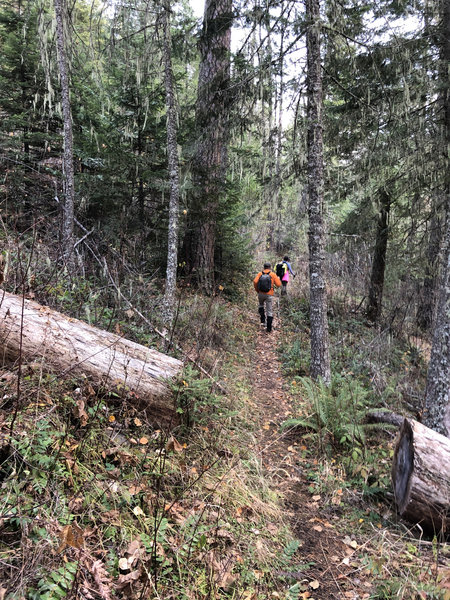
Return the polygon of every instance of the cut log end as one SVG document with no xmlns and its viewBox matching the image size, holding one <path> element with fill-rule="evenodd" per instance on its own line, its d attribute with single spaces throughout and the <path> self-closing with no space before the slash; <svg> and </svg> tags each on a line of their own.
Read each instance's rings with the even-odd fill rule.
<svg viewBox="0 0 450 600">
<path fill-rule="evenodd" d="M 411 426 L 406 418 L 404 420 L 400 431 L 398 443 L 395 450 L 393 463 L 392 478 L 394 490 L 394 494 L 399 513 L 403 513 L 409 501 L 411 485 L 411 478 L 414 468 L 414 455 L 413 434 Z"/>
<path fill-rule="evenodd" d="M 400 515 L 425 529 L 444 534 L 450 532 L 450 440 L 438 433 L 413 420 L 409 420 L 405 418 L 399 432 L 399 436 L 395 449 L 392 470 L 392 480 L 396 505 Z"/>
</svg>

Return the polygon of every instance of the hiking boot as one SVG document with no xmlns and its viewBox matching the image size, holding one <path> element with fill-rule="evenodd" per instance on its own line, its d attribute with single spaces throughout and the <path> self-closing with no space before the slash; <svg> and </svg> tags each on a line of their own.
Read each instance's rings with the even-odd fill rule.
<svg viewBox="0 0 450 600">
<path fill-rule="evenodd" d="M 272 326 L 273 318 L 272 316 L 268 316 L 267 319 L 267 332 L 271 332 L 272 330 Z"/>
<path fill-rule="evenodd" d="M 263 305 L 262 307 L 259 307 L 260 320 L 261 324 L 265 324 L 266 320 L 265 313 Z"/>
</svg>

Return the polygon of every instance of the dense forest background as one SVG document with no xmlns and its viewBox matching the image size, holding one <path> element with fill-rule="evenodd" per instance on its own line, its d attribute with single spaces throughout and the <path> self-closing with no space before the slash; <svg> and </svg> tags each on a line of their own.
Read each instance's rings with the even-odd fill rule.
<svg viewBox="0 0 450 600">
<path fill-rule="evenodd" d="M 133 340 L 182 357 L 188 355 L 190 365 L 177 393 L 185 403 L 183 436 L 195 422 L 208 431 L 205 414 L 218 408 L 204 384 L 220 378 L 219 390 L 224 391 L 224 368 L 233 345 L 243 341 L 250 313 L 258 314 L 247 294 L 263 262 L 289 255 L 297 273 L 281 315 L 286 336 L 279 350 L 287 376 L 316 399 L 304 377 L 312 375 L 325 399 L 355 379 L 350 396 L 362 404 L 347 419 L 359 425 L 363 405 L 412 415 L 444 435 L 450 436 L 449 388 L 450 380 L 450 168 L 450 104 L 449 100 L 450 0 L 377 0 L 363 4 L 355 0 L 239 2 L 206 0 L 204 19 L 196 19 L 188 2 L 137 0 L 0 0 L 0 224 L 2 282 L 4 289 Z M 26 388 L 34 379 L 19 362 L 15 393 L 5 393 L 5 421 L 9 438 L 1 479 L 9 482 L 17 466 L 11 466 L 11 440 Z M 158 550 L 167 542 L 158 516 L 163 499 L 153 511 L 158 525 L 145 543 L 156 569 L 152 590 L 157 598 L 157 581 L 170 568 Z M 333 431 L 341 446 L 350 445 L 354 463 L 366 463 L 352 474 L 371 484 L 364 438 Z M 10 591 L 6 598 L 54 597 L 42 570 Z M 42 421 L 40 462 L 55 439 L 49 434 L 50 421 Z M 76 567 L 58 579 L 59 591 L 74 587 Z M 11 547 L 18 542 L 23 522 L 13 523 Z M 323 278 L 322 288 L 314 291 L 315 271 Z M 93 576 L 99 591 L 104 565 Z M 23 457 L 27 451 L 19 439 L 15 449 Z M 214 597 L 209 586 L 198 597 Z M 316 327 L 315 311 L 320 304 L 322 313 Z M 372 478 L 378 493 L 382 476 Z M 43 494 L 47 483 L 32 484 Z M 300 598 L 300 587 L 288 598 Z M 6 515 L 13 504 L 5 499 Z"/>
<path fill-rule="evenodd" d="M 203 26 L 187 4 L 56 2 L 22 2 L 2 4 L 1 120 L 3 221 L 7 232 L 15 231 L 16 240 L 8 238 L 3 255 L 12 292 L 25 284 L 16 260 L 29 254 L 34 293 L 55 306 L 55 299 L 79 296 L 78 316 L 88 309 L 92 296 L 106 299 L 100 315 L 113 312 L 129 300 L 147 314 L 152 303 L 152 320 L 173 326 L 176 279 L 210 296 L 222 288 L 230 298 L 248 273 L 256 250 L 305 257 L 308 234 L 310 272 L 320 271 L 320 286 L 311 286 L 311 307 L 321 307 L 317 320 L 311 311 L 312 375 L 330 379 L 326 344 L 326 311 L 325 284 L 332 290 L 334 279 L 371 322 L 396 333 L 435 335 L 426 396 L 426 414 L 435 429 L 449 431 L 443 417 L 448 401 L 448 170 L 449 106 L 448 96 L 449 8 L 445 2 L 382 2 L 362 7 L 350 3 L 232 5 L 230 1 L 206 3 Z M 164 303 L 142 289 L 165 287 Z"/>
<path fill-rule="evenodd" d="M 446 159 L 444 98 L 446 93 L 444 3 L 385 3 L 363 7 L 330 3 L 322 6 L 324 198 L 329 276 L 344 275 L 355 299 L 368 295 L 371 266 L 382 260 L 384 277 L 367 311 L 373 322 L 382 317 L 391 327 L 430 330 L 439 252 L 444 232 Z M 72 3 L 64 15 L 64 43 L 69 76 L 73 129 L 75 253 L 80 270 L 102 269 L 90 255 L 89 243 L 95 239 L 102 256 L 120 278 L 130 276 L 130 269 L 145 278 L 163 278 L 167 265 L 170 183 L 168 168 L 167 103 L 164 69 L 164 7 L 148 3 Z M 234 279 L 246 276 L 255 248 L 266 248 L 273 256 L 287 251 L 297 256 L 302 252 L 307 224 L 307 156 L 305 18 L 303 7 L 291 3 L 268 5 L 223 7 L 238 36 L 227 59 L 231 66 L 215 123 L 224 120 L 227 135 L 221 141 L 227 148 L 226 175 L 221 176 L 215 199 L 214 282 L 207 282 L 206 291 L 225 283 L 225 293 L 232 293 Z M 3 219 L 14 226 L 22 243 L 55 241 L 64 207 L 63 152 L 63 107 L 52 2 L 3 3 L 2 8 L 1 119 Z M 171 28 L 171 65 L 176 107 L 176 139 L 179 170 L 179 276 L 191 277 L 197 266 L 190 233 L 207 219 L 200 217 L 208 201 L 200 183 L 199 148 L 205 128 L 198 106 L 199 39 L 206 35 L 187 5 L 174 5 Z M 53 244 L 52 266 L 60 265 L 65 250 Z M 14 254 L 5 249 L 4 258 L 13 272 Z"/>
</svg>

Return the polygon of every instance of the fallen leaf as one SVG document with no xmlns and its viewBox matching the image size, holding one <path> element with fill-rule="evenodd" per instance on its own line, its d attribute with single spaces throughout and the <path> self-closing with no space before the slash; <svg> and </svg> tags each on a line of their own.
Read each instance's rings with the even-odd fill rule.
<svg viewBox="0 0 450 600">
<path fill-rule="evenodd" d="M 344 543 L 350 547 L 354 549 L 356 549 L 358 546 L 357 542 L 354 540 L 353 540 L 348 536 L 346 536 L 343 540 Z"/>
<path fill-rule="evenodd" d="M 131 485 L 128 490 L 130 494 L 131 495 L 135 495 L 142 491 L 146 489 L 144 485 L 142 484 L 138 484 L 140 485 Z"/>
<path fill-rule="evenodd" d="M 117 581 L 118 585 L 118 589 L 120 590 L 126 587 L 131 581 L 135 581 L 139 579 L 141 575 L 141 570 L 136 570 L 126 574 L 120 574 Z"/>
<path fill-rule="evenodd" d="M 85 404 L 84 400 L 80 398 L 80 399 L 77 400 L 78 415 L 77 415 L 80 420 L 81 426 L 83 427 L 87 425 L 88 419 L 88 415 L 85 409 Z"/>
<path fill-rule="evenodd" d="M 141 549 L 141 542 L 136 539 L 131 541 L 127 549 L 127 553 L 130 555 L 136 555 Z"/>
<path fill-rule="evenodd" d="M 179 453 L 183 452 L 183 445 L 182 445 L 173 437 L 172 437 L 167 441 L 165 449 L 169 452 L 172 451 Z"/>
<path fill-rule="evenodd" d="M 81 548 L 83 544 L 83 531 L 76 523 L 71 525 L 67 525 L 63 527 L 59 534 L 60 541 L 60 545 L 57 550 L 57 554 L 58 553 L 62 552 L 65 548 L 70 547 L 77 549 Z"/>
<path fill-rule="evenodd" d="M 104 565 L 101 560 L 96 560 L 91 566 L 90 570 L 95 582 L 97 586 L 100 597 L 104 600 L 111 600 L 110 592 L 111 592 L 112 581 Z"/>
<path fill-rule="evenodd" d="M 135 506 L 132 511 L 135 515 L 136 516 L 145 516 L 145 514 L 142 509 L 138 506 Z"/>
<path fill-rule="evenodd" d="M 110 525 L 116 526 L 120 526 L 122 523 L 120 519 L 120 514 L 118 510 L 112 510 L 101 513 L 100 514 L 100 520 L 105 523 L 107 523 Z"/>
</svg>

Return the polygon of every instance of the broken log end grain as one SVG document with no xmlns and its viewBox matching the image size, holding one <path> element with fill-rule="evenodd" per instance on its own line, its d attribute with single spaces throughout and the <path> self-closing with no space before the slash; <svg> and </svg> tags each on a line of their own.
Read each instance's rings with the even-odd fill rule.
<svg viewBox="0 0 450 600">
<path fill-rule="evenodd" d="M 450 439 L 414 420 L 405 418 L 400 429 L 394 454 L 391 474 L 396 506 L 400 515 L 411 522 L 431 531 L 444 534 L 450 532 Z"/>
</svg>

